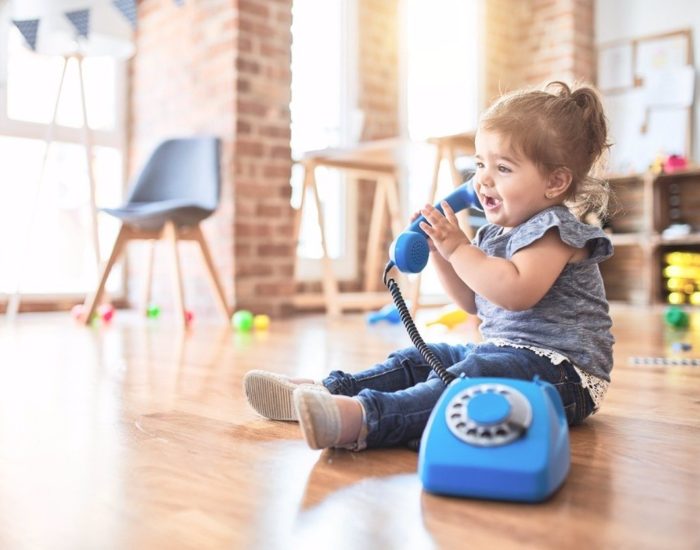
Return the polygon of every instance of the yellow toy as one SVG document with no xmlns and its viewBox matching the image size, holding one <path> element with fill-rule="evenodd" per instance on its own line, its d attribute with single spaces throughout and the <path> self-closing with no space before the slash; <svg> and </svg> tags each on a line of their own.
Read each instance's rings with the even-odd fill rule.
<svg viewBox="0 0 700 550">
<path fill-rule="evenodd" d="M 666 253 L 664 259 L 667 264 L 662 271 L 663 277 L 666 278 L 666 290 L 668 290 L 667 300 L 669 304 L 680 305 L 689 302 L 694 305 L 700 305 L 700 253 L 695 252 L 677 251 Z"/>
<path fill-rule="evenodd" d="M 451 330 L 456 326 L 464 322 L 468 319 L 468 313 L 461 309 L 456 309 L 445 312 L 435 319 L 427 322 L 426 325 L 429 326 L 440 324 L 445 326 Z"/>
<path fill-rule="evenodd" d="M 268 330 L 270 323 L 270 316 L 263 314 L 258 314 L 253 317 L 253 327 L 257 330 Z"/>
</svg>

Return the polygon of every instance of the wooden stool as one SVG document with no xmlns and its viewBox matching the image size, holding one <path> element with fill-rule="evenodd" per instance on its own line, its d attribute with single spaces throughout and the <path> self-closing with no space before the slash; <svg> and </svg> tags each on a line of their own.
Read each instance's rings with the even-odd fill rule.
<svg viewBox="0 0 700 550">
<path fill-rule="evenodd" d="M 330 315 L 337 315 L 346 309 L 371 309 L 386 305 L 391 298 L 385 289 L 380 288 L 381 270 L 389 255 L 382 242 L 387 210 L 394 238 L 402 229 L 399 195 L 394 157 L 399 141 L 390 139 L 363 143 L 351 149 L 329 149 L 307 153 L 299 162 L 304 167 L 304 173 L 301 205 L 296 214 L 294 228 L 294 243 L 298 241 L 306 194 L 310 191 L 316 206 L 318 226 L 321 234 L 323 273 L 322 279 L 323 291 L 322 296 L 305 294 L 297 295 L 293 303 L 299 308 L 324 306 Z M 319 167 L 327 167 L 341 170 L 350 177 L 374 180 L 376 184 L 369 231 L 363 288 L 361 292 L 339 292 L 337 280 L 328 251 L 325 233 L 325 222 L 320 201 L 315 171 Z"/>
</svg>

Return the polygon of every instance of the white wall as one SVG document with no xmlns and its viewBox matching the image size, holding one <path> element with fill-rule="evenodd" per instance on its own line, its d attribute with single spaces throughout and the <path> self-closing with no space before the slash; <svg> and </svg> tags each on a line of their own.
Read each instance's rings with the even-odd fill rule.
<svg viewBox="0 0 700 550">
<path fill-rule="evenodd" d="M 671 31 L 686 29 L 692 29 L 693 56 L 696 72 L 700 59 L 700 2 L 696 0 L 595 0 L 595 21 L 596 45 L 620 39 L 629 39 Z M 696 73 L 692 160 L 700 164 L 700 92 Z"/>
</svg>

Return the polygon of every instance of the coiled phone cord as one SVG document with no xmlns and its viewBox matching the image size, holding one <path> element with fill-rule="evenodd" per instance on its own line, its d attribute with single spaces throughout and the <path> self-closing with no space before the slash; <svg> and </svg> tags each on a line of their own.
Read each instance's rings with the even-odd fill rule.
<svg viewBox="0 0 700 550">
<path fill-rule="evenodd" d="M 413 343 L 443 383 L 447 386 L 457 377 L 448 371 L 423 339 L 414 323 L 407 305 L 400 290 L 397 282 L 392 278 L 387 278 L 389 271 L 394 267 L 395 263 L 391 261 L 386 264 L 383 276 L 383 282 L 390 292 L 401 319 Z"/>
</svg>

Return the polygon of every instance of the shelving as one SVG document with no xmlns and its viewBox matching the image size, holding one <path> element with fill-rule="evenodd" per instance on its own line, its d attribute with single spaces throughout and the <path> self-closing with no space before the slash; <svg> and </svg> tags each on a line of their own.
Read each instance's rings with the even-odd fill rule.
<svg viewBox="0 0 700 550">
<path fill-rule="evenodd" d="M 615 256 L 601 264 L 601 270 L 609 300 L 638 304 L 662 303 L 666 301 L 665 283 L 662 274 L 665 254 L 674 250 L 700 252 L 700 166 L 681 171 L 656 175 L 650 173 L 610 177 L 609 182 L 613 194 L 609 224 L 612 230 L 611 238 L 615 249 Z M 672 223 L 689 225 L 690 233 L 678 236 L 664 236 L 664 232 Z"/>
</svg>

